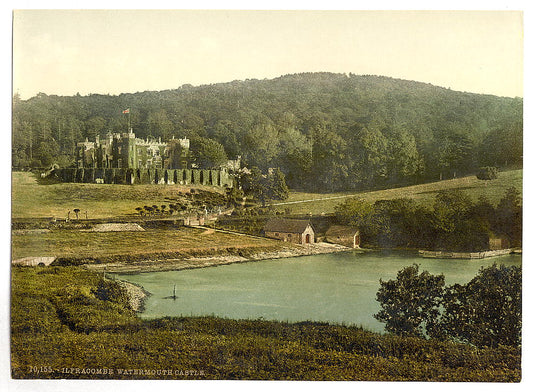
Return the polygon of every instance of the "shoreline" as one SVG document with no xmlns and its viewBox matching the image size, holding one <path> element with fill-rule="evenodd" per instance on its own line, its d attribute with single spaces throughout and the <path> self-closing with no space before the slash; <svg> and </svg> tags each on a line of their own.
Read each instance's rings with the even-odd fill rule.
<svg viewBox="0 0 533 392">
<path fill-rule="evenodd" d="M 146 298 L 152 295 L 151 293 L 146 290 L 141 286 L 131 282 L 119 279 L 115 280 L 119 285 L 125 289 L 129 304 L 133 311 L 137 313 L 141 313 L 144 311 L 144 307 Z"/>
<path fill-rule="evenodd" d="M 273 250 L 262 250 L 260 249 L 256 252 L 249 252 L 238 254 L 218 254 L 215 252 L 209 255 L 153 260 L 149 259 L 134 261 L 126 263 L 114 262 L 85 264 L 84 267 L 95 272 L 103 272 L 119 274 L 135 274 L 149 272 L 176 271 L 188 269 L 205 268 L 238 263 L 253 262 L 257 261 L 275 259 L 295 257 L 351 251 L 355 248 L 349 248 L 341 245 L 325 243 L 321 242 L 310 245 L 299 245 Z"/>
</svg>

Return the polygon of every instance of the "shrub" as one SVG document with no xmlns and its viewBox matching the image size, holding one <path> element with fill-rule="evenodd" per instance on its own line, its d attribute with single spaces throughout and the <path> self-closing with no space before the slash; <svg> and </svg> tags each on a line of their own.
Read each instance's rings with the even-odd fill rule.
<svg viewBox="0 0 533 392">
<path fill-rule="evenodd" d="M 496 179 L 498 174 L 498 170 L 497 167 L 480 167 L 476 175 L 478 179 L 483 180 L 491 180 Z"/>
</svg>

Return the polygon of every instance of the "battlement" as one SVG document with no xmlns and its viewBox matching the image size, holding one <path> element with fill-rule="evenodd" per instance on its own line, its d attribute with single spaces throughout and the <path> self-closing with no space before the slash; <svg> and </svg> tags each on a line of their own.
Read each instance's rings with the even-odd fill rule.
<svg viewBox="0 0 533 392">
<path fill-rule="evenodd" d="M 169 142 L 165 142 L 158 138 L 149 138 L 145 139 L 137 138 L 132 128 L 127 133 L 114 133 L 108 132 L 102 143 L 98 135 L 93 143 L 88 141 L 77 143 L 76 156 L 76 165 L 78 169 L 84 168 L 99 169 L 123 168 L 128 169 L 185 169 L 190 167 L 190 156 L 189 152 L 190 142 L 188 138 L 178 139 L 173 139 Z"/>
</svg>

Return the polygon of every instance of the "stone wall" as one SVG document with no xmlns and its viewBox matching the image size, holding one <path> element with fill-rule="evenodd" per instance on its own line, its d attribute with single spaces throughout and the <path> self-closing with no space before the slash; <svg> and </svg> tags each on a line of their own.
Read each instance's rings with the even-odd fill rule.
<svg viewBox="0 0 533 392">
<path fill-rule="evenodd" d="M 109 169 L 81 168 L 60 168 L 54 170 L 51 175 L 56 177 L 63 182 L 93 183 L 116 184 L 156 184 L 205 185 L 225 187 L 233 188 L 233 175 L 231 175 L 225 170 L 185 169 L 127 169 L 113 168 Z"/>
</svg>

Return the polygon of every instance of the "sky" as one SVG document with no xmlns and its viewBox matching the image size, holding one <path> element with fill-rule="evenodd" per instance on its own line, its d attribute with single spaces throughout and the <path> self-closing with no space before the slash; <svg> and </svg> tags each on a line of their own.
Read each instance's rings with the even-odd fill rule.
<svg viewBox="0 0 533 392">
<path fill-rule="evenodd" d="M 195 10 L 26 10 L 14 11 L 13 28 L 13 91 L 26 100 L 40 92 L 59 95 L 116 94 L 149 90 L 175 89 L 184 84 L 200 85 L 238 80 L 272 78 L 291 73 L 324 71 L 330 72 L 381 75 L 429 83 L 455 90 L 514 97 L 523 97 L 523 14 L 517 11 L 291 11 Z"/>
</svg>

